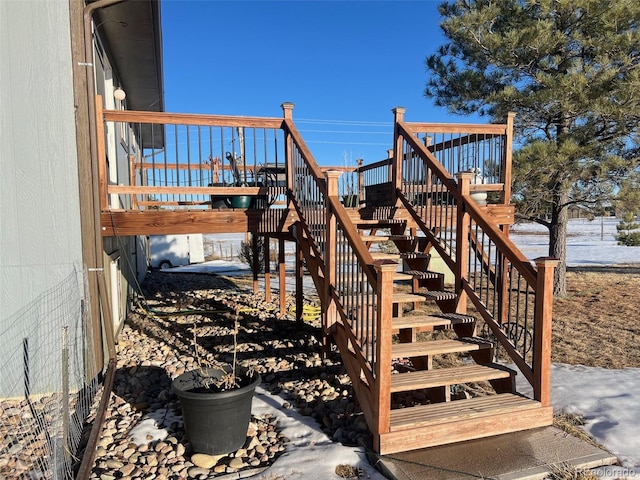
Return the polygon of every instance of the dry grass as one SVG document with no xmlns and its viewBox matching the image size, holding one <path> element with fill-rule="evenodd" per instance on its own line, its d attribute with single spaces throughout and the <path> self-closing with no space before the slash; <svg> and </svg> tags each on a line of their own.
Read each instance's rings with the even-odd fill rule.
<svg viewBox="0 0 640 480">
<path fill-rule="evenodd" d="M 640 367 L 640 281 L 640 267 L 634 268 L 595 268 L 570 271 L 567 276 L 568 296 L 555 301 L 554 310 L 552 361 L 557 363 L 580 364 L 590 366 L 617 369 L 632 367 Z"/>
<path fill-rule="evenodd" d="M 598 443 L 581 428 L 584 424 L 584 420 L 583 417 L 573 414 L 562 413 L 554 415 L 554 426 L 573 436 L 578 438 L 583 441 L 596 447 L 603 448 Z"/>
<path fill-rule="evenodd" d="M 336 475 L 341 478 L 345 478 L 349 479 L 354 478 L 360 478 L 362 475 L 362 470 L 357 467 L 345 464 L 341 464 L 336 467 L 335 472 Z"/>
<path fill-rule="evenodd" d="M 551 466 L 551 473 L 544 480 L 599 480 L 599 476 L 592 472 L 579 469 L 572 465 L 565 464 Z"/>
<path fill-rule="evenodd" d="M 632 367 L 640 367 L 640 289 L 640 265 L 630 267 L 596 267 L 571 269 L 567 274 L 567 297 L 555 300 L 552 347 L 552 361 L 556 363 L 579 364 L 590 366 L 617 369 Z M 440 312 L 435 304 L 428 302 L 421 305 L 416 313 L 425 314 Z M 410 293 L 410 287 L 403 285 L 397 290 Z M 409 314 L 411 304 L 405 304 L 405 314 Z M 470 314 L 475 311 L 471 307 Z"/>
</svg>

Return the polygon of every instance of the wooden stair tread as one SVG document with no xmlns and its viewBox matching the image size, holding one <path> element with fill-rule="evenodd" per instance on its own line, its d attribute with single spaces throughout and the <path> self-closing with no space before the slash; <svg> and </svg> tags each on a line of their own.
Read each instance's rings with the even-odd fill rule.
<svg viewBox="0 0 640 480">
<path fill-rule="evenodd" d="M 474 364 L 464 366 L 448 368 L 443 368 L 396 374 L 391 376 L 391 393 L 425 388 L 429 388 L 492 380 L 503 378 L 510 378 L 515 372 L 501 365 L 495 364 L 480 365 Z"/>
<path fill-rule="evenodd" d="M 435 279 L 440 278 L 444 276 L 444 274 L 440 272 L 429 271 L 413 270 L 408 271 L 402 272 L 414 278 L 421 279 Z"/>
<path fill-rule="evenodd" d="M 392 358 L 400 358 L 422 356 L 429 356 L 450 353 L 458 353 L 482 350 L 493 348 L 492 344 L 481 339 L 472 337 L 464 337 L 460 338 L 420 342 L 402 343 L 392 345 Z"/>
<path fill-rule="evenodd" d="M 393 280 L 396 281 L 402 281 L 409 280 L 413 279 L 413 276 L 409 275 L 404 272 L 396 272 L 395 274 L 394 272 Z"/>
<path fill-rule="evenodd" d="M 458 297 L 454 292 L 436 291 L 424 291 L 426 292 L 414 293 L 397 293 L 393 295 L 393 303 L 398 303 L 421 302 L 428 300 L 454 300 Z"/>
<path fill-rule="evenodd" d="M 440 313 L 442 314 L 428 315 L 410 315 L 399 317 L 394 317 L 392 323 L 392 328 L 408 328 L 431 327 L 443 326 L 459 324 L 472 323 L 476 321 L 476 318 L 472 316 L 453 313 Z"/>
<path fill-rule="evenodd" d="M 375 252 L 370 252 L 373 259 L 393 259 L 391 260 L 407 259 L 430 258 L 430 254 L 428 254 L 417 252 L 405 252 L 393 253 L 377 252 L 373 251 Z"/>
<path fill-rule="evenodd" d="M 363 225 L 367 227 L 376 226 L 381 225 L 379 226 L 388 225 L 394 225 L 406 223 L 406 220 L 398 219 L 356 219 L 352 222 L 357 226 Z"/>
<path fill-rule="evenodd" d="M 439 291 L 426 291 L 419 294 L 430 300 L 454 300 L 458 297 L 454 292 Z"/>
<path fill-rule="evenodd" d="M 395 293 L 392 298 L 392 303 L 400 303 L 419 302 L 423 302 L 426 300 L 425 296 L 420 294 L 400 293 Z"/>
<path fill-rule="evenodd" d="M 392 410 L 390 418 L 391 422 L 391 431 L 403 430 L 417 427 L 422 428 L 443 423 L 463 421 L 481 417 L 498 417 L 506 413 L 541 408 L 541 403 L 517 394 L 504 393 L 502 394 L 485 396 L 464 400 L 459 400 Z"/>
<path fill-rule="evenodd" d="M 361 235 L 362 242 L 381 242 L 397 240 L 402 240 L 411 241 L 415 239 L 415 236 L 405 235 Z"/>
</svg>

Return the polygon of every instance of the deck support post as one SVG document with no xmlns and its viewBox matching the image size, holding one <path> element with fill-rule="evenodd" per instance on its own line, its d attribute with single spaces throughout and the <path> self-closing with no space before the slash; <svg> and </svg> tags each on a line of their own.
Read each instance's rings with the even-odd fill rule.
<svg viewBox="0 0 640 480">
<path fill-rule="evenodd" d="M 252 252 L 252 272 L 253 276 L 252 281 L 252 287 L 254 295 L 258 294 L 259 290 L 258 278 L 260 267 L 259 256 L 259 252 L 258 235 L 254 233 L 251 234 Z"/>
<path fill-rule="evenodd" d="M 327 189 L 325 220 L 326 227 L 325 236 L 324 263 L 325 264 L 324 275 L 324 290 L 321 294 L 324 298 L 321 304 L 325 306 L 325 310 L 323 313 L 323 351 L 325 355 L 328 353 L 328 346 L 330 333 L 337 320 L 337 307 L 333 298 L 333 289 L 336 282 L 336 274 L 335 270 L 337 246 L 337 223 L 329 198 L 333 198 L 338 199 L 338 180 L 342 173 L 339 171 L 328 171 L 324 173 Z"/>
<path fill-rule="evenodd" d="M 535 305 L 535 314 L 533 348 L 533 381 L 534 398 L 544 406 L 549 406 L 551 401 L 551 348 L 553 301 L 553 282 L 555 269 L 559 262 L 555 259 L 543 257 L 535 260 L 538 270 Z"/>
<path fill-rule="evenodd" d="M 268 235 L 264 235 L 264 267 L 265 289 L 265 301 L 270 303 L 271 299 L 271 286 L 270 263 L 270 238 Z"/>
<path fill-rule="evenodd" d="M 278 255 L 278 262 L 279 284 L 279 302 L 280 314 L 283 315 L 286 313 L 286 276 L 285 253 L 285 242 L 283 238 L 279 238 Z"/>
<path fill-rule="evenodd" d="M 503 176 L 502 180 L 504 187 L 501 200 L 504 205 L 509 205 L 511 200 L 512 178 L 512 163 L 513 141 L 513 135 L 515 112 L 508 112 L 506 122 L 506 139 L 504 147 L 505 148 L 504 157 L 504 168 L 502 176 Z"/>
<path fill-rule="evenodd" d="M 456 313 L 463 314 L 467 314 L 468 296 L 464 287 L 464 282 L 468 281 L 468 252 L 470 247 L 469 242 L 469 231 L 470 227 L 469 222 L 470 217 L 465 207 L 465 202 L 469 202 L 473 201 L 469 195 L 471 178 L 473 174 L 469 172 L 461 172 L 457 174 L 458 187 L 460 194 L 461 200 L 458 201 L 456 212 L 457 217 L 456 222 L 456 262 L 455 281 L 455 288 L 457 296 L 456 305 Z"/>
<path fill-rule="evenodd" d="M 292 143 L 292 139 L 287 127 L 284 130 L 285 139 L 284 137 L 284 152 L 285 158 L 286 184 L 287 192 L 290 192 L 293 186 L 293 172 Z M 290 102 L 285 102 L 280 105 L 283 111 L 283 116 L 285 123 L 288 121 L 292 121 L 294 104 Z"/>
<path fill-rule="evenodd" d="M 304 306 L 303 299 L 304 290 L 303 289 L 304 267 L 304 255 L 301 246 L 299 245 L 300 241 L 296 236 L 296 241 L 297 245 L 296 252 L 295 277 L 296 281 L 296 321 L 299 327 L 302 327 L 303 323 L 303 310 Z"/>
<path fill-rule="evenodd" d="M 398 126 L 398 123 L 404 121 L 404 113 L 406 112 L 406 108 L 402 107 L 397 107 L 391 110 L 394 114 L 394 155 L 392 165 L 392 183 L 395 197 L 397 198 L 397 193 L 402 189 L 402 172 L 403 150 L 403 138 L 400 134 Z"/>
<path fill-rule="evenodd" d="M 393 277 L 398 265 L 394 262 L 375 265 L 377 275 L 376 294 L 376 326 L 377 334 L 375 367 L 375 401 L 374 410 L 376 421 L 375 430 L 373 434 L 375 451 L 380 453 L 380 435 L 390 431 L 390 416 L 391 402 L 390 398 L 391 378 L 392 317 L 393 305 Z"/>
</svg>

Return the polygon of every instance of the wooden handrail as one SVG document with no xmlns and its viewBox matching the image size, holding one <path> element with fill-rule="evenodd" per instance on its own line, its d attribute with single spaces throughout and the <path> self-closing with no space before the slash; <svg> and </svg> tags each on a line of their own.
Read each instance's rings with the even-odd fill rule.
<svg viewBox="0 0 640 480">
<path fill-rule="evenodd" d="M 186 194 L 197 194 L 225 196 L 246 195 L 268 195 L 272 189 L 268 187 L 212 187 L 162 186 L 132 186 L 110 185 L 107 188 L 108 193 L 129 194 L 167 194 L 171 195 Z"/>
<path fill-rule="evenodd" d="M 105 110 L 103 113 L 105 121 L 136 123 L 161 124 L 184 124 L 198 126 L 212 126 L 262 128 L 269 128 L 278 129 L 282 128 L 283 122 L 283 118 L 265 117 L 235 116 L 215 115 L 170 113 L 166 112 L 152 112 L 128 110 Z"/>
<path fill-rule="evenodd" d="M 361 264 L 373 288 L 377 285 L 375 273 L 373 270 L 374 261 L 369 251 L 364 244 L 352 223 L 344 207 L 337 196 L 331 196 L 327 195 L 327 188 L 324 176 L 322 170 L 313 159 L 313 157 L 292 120 L 285 118 L 284 123 L 286 129 L 296 144 L 312 175 L 325 199 L 327 205 L 335 214 L 337 221 L 348 240 L 354 252 Z"/>
<path fill-rule="evenodd" d="M 476 222 L 496 245 L 499 250 L 523 276 L 525 279 L 534 289 L 537 284 L 537 270 L 532 266 L 530 262 L 508 236 L 491 222 L 487 218 L 484 213 L 480 208 L 468 195 L 461 196 L 464 206 L 469 212 L 473 221 Z"/>
<path fill-rule="evenodd" d="M 489 138 L 499 137 L 503 137 L 505 135 L 493 134 L 486 134 L 478 133 L 476 134 L 472 134 L 446 141 L 435 144 L 428 145 L 428 149 L 433 152 L 436 152 L 446 150 L 452 148 L 470 144 L 478 141 L 480 137 L 484 137 L 480 140 L 485 140 Z"/>
<path fill-rule="evenodd" d="M 424 132 L 428 131 L 442 133 L 469 133 L 493 135 L 502 135 L 506 134 L 507 124 L 468 124 L 457 123 L 453 124 L 449 123 L 434 123 L 412 122 L 403 122 L 407 130 L 413 134 L 417 132 Z"/>
<path fill-rule="evenodd" d="M 369 280 L 369 283 L 375 288 L 377 284 L 377 279 L 374 272 L 374 261 L 369 250 L 365 245 L 349 217 L 344 207 L 337 197 L 329 197 L 330 204 L 339 223 L 343 232 L 348 239 L 350 245 L 358 259 Z"/>
<path fill-rule="evenodd" d="M 391 163 L 392 159 L 387 158 L 387 159 L 382 160 L 374 162 L 374 163 L 363 165 L 354 169 L 354 171 L 363 172 L 385 166 L 387 166 Z"/>
<path fill-rule="evenodd" d="M 298 148 L 320 188 L 323 195 L 327 194 L 323 173 L 321 169 L 315 161 L 309 161 L 314 158 L 292 120 L 290 119 L 283 119 L 283 125 L 285 129 L 295 141 Z"/>
<path fill-rule="evenodd" d="M 508 237 L 488 220 L 479 206 L 467 195 L 462 196 L 451 174 L 445 170 L 429 150 L 427 146 L 423 145 L 417 138 L 411 135 L 406 123 L 399 122 L 398 127 L 406 142 L 428 162 L 429 169 L 434 172 L 439 179 L 471 215 L 472 220 L 482 227 L 485 232 L 490 232 L 490 237 L 515 267 L 532 286 L 536 285 L 536 270 Z"/>
<path fill-rule="evenodd" d="M 403 122 L 398 122 L 398 129 L 403 138 L 414 150 L 418 151 L 422 159 L 429 161 L 428 165 L 431 171 L 433 171 L 442 183 L 447 186 L 448 190 L 455 195 L 458 200 L 459 194 L 454 178 L 438 161 L 428 147 L 421 143 L 416 137 L 412 135 L 406 124 Z"/>
</svg>

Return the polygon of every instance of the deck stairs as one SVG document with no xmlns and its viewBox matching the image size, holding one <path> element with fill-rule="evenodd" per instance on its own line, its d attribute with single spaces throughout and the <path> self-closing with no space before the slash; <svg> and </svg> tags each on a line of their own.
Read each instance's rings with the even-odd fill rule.
<svg viewBox="0 0 640 480">
<path fill-rule="evenodd" d="M 385 366 L 391 373 L 388 393 L 389 427 L 387 432 L 379 432 L 377 449 L 384 454 L 451 443 L 549 425 L 552 421 L 552 408 L 518 393 L 515 380 L 517 371 L 495 362 L 495 343 L 478 335 L 478 319 L 473 315 L 457 313 L 459 295 L 445 284 L 445 274 L 429 269 L 431 249 L 424 236 L 417 236 L 415 231 L 406 233 L 407 223 L 389 219 L 376 220 L 354 219 L 353 224 L 374 262 L 393 262 L 399 266 L 393 277 L 391 363 Z M 309 271 L 320 291 L 326 288 L 324 266 L 321 257 L 306 233 L 302 230 L 299 240 Z"/>
<path fill-rule="evenodd" d="M 428 447 L 485 436 L 487 431 L 497 434 L 548 425 L 551 413 L 550 408 L 543 408 L 540 402 L 522 396 L 516 392 L 516 371 L 494 362 L 496 344 L 477 336 L 477 318 L 472 315 L 456 313 L 458 294 L 446 288 L 443 273 L 429 270 L 431 254 L 424 238 L 411 233 L 404 235 L 405 223 L 367 222 L 355 221 L 363 242 L 371 249 L 374 260 L 396 261 L 400 267 L 394 277 L 392 328 L 395 334 L 391 349 L 390 418 L 390 431 L 379 440 L 388 452 L 400 449 Z M 378 245 L 386 245 L 385 250 L 395 249 L 397 253 L 382 253 Z"/>
<path fill-rule="evenodd" d="M 320 174 L 294 130 L 294 156 L 300 163 L 294 166 L 306 194 L 291 196 L 299 218 L 295 236 L 323 302 L 325 340 L 337 345 L 373 435 L 373 449 L 384 454 L 445 444 L 551 425 L 553 413 L 541 358 L 548 358 L 539 321 L 544 315 L 543 303 L 536 300 L 542 293 L 536 272 L 487 213 L 471 200 L 468 176 L 457 182 L 437 160 L 429 150 L 405 132 L 404 158 L 413 162 L 417 157 L 424 171 L 411 182 L 397 174 L 391 203 L 373 215 L 367 205 L 349 209 L 341 205 L 335 174 Z M 430 268 L 434 254 L 438 254 L 455 274 L 455 285 L 445 285 L 445 275 Z M 518 371 L 533 385 L 533 399 L 515 390 Z M 501 345 L 518 369 L 511 369 L 495 362 L 497 345 Z M 315 191 L 310 191 L 308 178 L 315 178 Z M 442 143 L 442 150 L 457 144 L 451 141 Z M 326 211 L 318 215 L 318 204 L 326 204 Z M 471 135 L 463 141 L 474 141 L 479 137 Z M 416 182 L 422 182 L 414 192 Z"/>
</svg>

